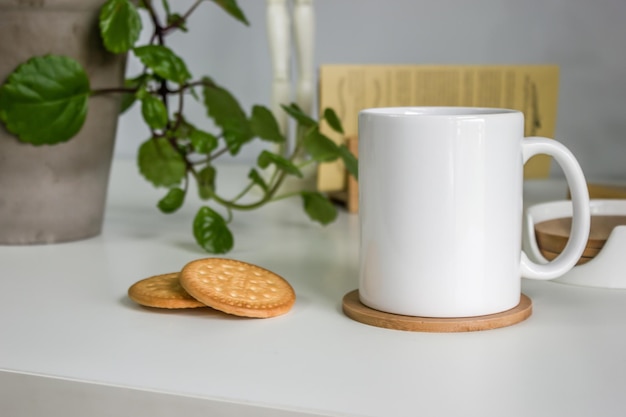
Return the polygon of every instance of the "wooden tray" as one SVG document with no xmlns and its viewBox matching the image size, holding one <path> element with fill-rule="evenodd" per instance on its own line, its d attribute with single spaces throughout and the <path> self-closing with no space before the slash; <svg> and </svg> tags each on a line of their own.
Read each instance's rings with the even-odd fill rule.
<svg viewBox="0 0 626 417">
<path fill-rule="evenodd" d="M 532 302 L 526 295 L 521 294 L 520 304 L 511 310 L 490 315 L 459 318 L 439 318 L 404 316 L 384 312 L 369 308 L 360 302 L 358 290 L 353 290 L 345 295 L 343 299 L 343 310 L 346 315 L 356 321 L 373 326 L 399 330 L 423 332 L 465 332 L 487 330 L 509 326 L 524 321 L 532 314 Z"/>
</svg>

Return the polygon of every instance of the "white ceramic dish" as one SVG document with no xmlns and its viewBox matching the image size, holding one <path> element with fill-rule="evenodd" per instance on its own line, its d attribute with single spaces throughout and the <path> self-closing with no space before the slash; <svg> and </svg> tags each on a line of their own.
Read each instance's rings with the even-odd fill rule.
<svg viewBox="0 0 626 417">
<path fill-rule="evenodd" d="M 626 289 L 626 225 L 618 226 L 612 230 L 606 243 L 599 253 L 593 259 L 586 263 L 575 267 L 564 275 L 553 281 L 561 283 L 584 286 L 606 288 Z M 560 218 L 572 216 L 572 203 L 568 200 L 564 200 L 533 205 L 527 209 L 524 221 L 524 249 L 530 259 L 542 264 L 548 262 L 541 254 L 537 244 L 534 227 L 539 222 Z M 616 199 L 591 199 L 590 204 L 590 215 L 626 215 L 626 200 Z"/>
</svg>

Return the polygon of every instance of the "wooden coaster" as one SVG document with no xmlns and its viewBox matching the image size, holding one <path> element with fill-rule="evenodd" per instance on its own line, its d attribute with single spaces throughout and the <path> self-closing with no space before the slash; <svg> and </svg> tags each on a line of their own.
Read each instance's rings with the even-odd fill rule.
<svg viewBox="0 0 626 417">
<path fill-rule="evenodd" d="M 540 251 L 542 255 L 546 260 L 551 261 L 557 258 L 560 254 L 560 252 L 558 253 L 546 250 L 540 247 Z M 578 261 L 577 260 L 576 266 L 585 264 L 586 263 L 593 259 L 596 256 L 581 256 Z"/>
<path fill-rule="evenodd" d="M 509 326 L 524 321 L 532 314 L 532 303 L 529 297 L 521 293 L 520 304 L 512 309 L 503 312 L 490 315 L 458 318 L 439 318 L 404 316 L 384 312 L 369 308 L 360 302 L 358 290 L 353 290 L 345 295 L 343 299 L 343 310 L 346 315 L 356 321 L 373 326 L 399 330 L 425 332 L 465 332 L 487 330 Z"/>
<path fill-rule="evenodd" d="M 538 246 L 549 251 L 559 253 L 563 250 L 569 238 L 572 219 L 569 217 L 549 220 L 535 224 L 535 230 Z M 626 224 L 626 216 L 618 215 L 593 215 L 591 219 L 590 231 L 589 238 L 586 245 L 586 249 L 595 249 L 598 251 L 594 255 L 589 254 L 583 256 L 595 256 L 604 245 L 613 229 L 618 226 Z"/>
</svg>

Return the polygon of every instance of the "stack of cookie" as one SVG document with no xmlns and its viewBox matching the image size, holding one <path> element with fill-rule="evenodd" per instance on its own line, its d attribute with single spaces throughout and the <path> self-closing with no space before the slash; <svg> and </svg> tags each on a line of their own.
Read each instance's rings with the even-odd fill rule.
<svg viewBox="0 0 626 417">
<path fill-rule="evenodd" d="M 255 265 L 235 260 L 219 258 L 206 258 L 193 261 L 185 265 L 180 272 L 162 274 L 143 279 L 132 285 L 128 291 L 129 297 L 138 304 L 149 307 L 175 309 L 210 307 L 228 314 L 246 317 L 265 318 L 273 317 L 288 313 L 295 301 L 295 291 L 285 279 L 270 271 Z"/>
</svg>

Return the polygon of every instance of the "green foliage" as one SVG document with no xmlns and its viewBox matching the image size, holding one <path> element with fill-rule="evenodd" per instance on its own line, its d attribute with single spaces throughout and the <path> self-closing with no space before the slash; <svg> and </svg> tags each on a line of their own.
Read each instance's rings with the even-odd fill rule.
<svg viewBox="0 0 626 417">
<path fill-rule="evenodd" d="M 136 101 L 137 97 L 135 92 L 140 90 L 147 81 L 149 77 L 145 74 L 140 74 L 139 76 L 132 78 L 126 79 L 124 83 L 125 89 L 132 92 L 122 92 L 122 100 L 120 113 L 123 113 L 131 107 Z"/>
<path fill-rule="evenodd" d="M 294 103 L 287 105 L 281 105 L 284 111 L 286 111 L 290 116 L 296 120 L 298 124 L 306 128 L 317 127 L 318 123 L 304 112 Z"/>
<path fill-rule="evenodd" d="M 211 0 L 215 3 L 221 7 L 229 14 L 236 19 L 245 24 L 250 25 L 241 9 L 238 6 L 235 0 Z"/>
<path fill-rule="evenodd" d="M 215 180 L 217 173 L 216 169 L 211 165 L 207 165 L 199 171 L 197 175 L 197 179 L 199 190 L 199 194 L 200 198 L 207 200 L 212 197 L 215 189 Z"/>
<path fill-rule="evenodd" d="M 166 138 L 151 138 L 144 142 L 139 148 L 137 160 L 139 169 L 141 173 L 149 182 L 158 187 L 169 187 L 179 185 L 186 175 L 186 164 L 181 154 L 174 149 Z"/>
<path fill-rule="evenodd" d="M 156 97 L 149 94 L 147 94 L 141 97 L 141 112 L 144 120 L 149 127 L 153 129 L 161 129 L 165 128 L 168 122 L 168 117 L 167 110 L 163 102 Z"/>
<path fill-rule="evenodd" d="M 170 189 L 166 195 L 158 203 L 158 208 L 164 213 L 172 213 L 176 211 L 183 205 L 185 196 L 185 191 L 180 188 L 176 187 Z"/>
<path fill-rule="evenodd" d="M 338 147 L 340 156 L 343 161 L 348 173 L 358 180 L 358 160 L 347 147 L 346 145 L 341 145 Z"/>
<path fill-rule="evenodd" d="M 260 153 L 257 159 L 257 163 L 259 167 L 264 168 L 268 168 L 272 164 L 278 169 L 288 174 L 294 175 L 301 178 L 303 177 L 303 175 L 299 168 L 290 160 L 277 154 L 265 150 Z"/>
<path fill-rule="evenodd" d="M 232 248 L 234 244 L 234 239 L 232 233 L 229 229 L 226 222 L 222 216 L 214 210 L 207 206 L 202 206 L 194 218 L 193 227 L 193 233 L 199 245 L 210 253 L 221 254 L 229 252 Z"/>
<path fill-rule="evenodd" d="M 340 120 L 333 109 L 331 108 L 326 108 L 324 111 L 324 118 L 332 129 L 338 133 L 344 134 L 344 131 Z"/>
<path fill-rule="evenodd" d="M 250 126 L 253 133 L 261 139 L 276 143 L 281 143 L 285 142 L 285 138 L 280 131 L 277 121 L 269 109 L 263 106 L 257 105 L 252 108 L 252 115 L 250 121 Z"/>
<path fill-rule="evenodd" d="M 311 219 L 320 223 L 323 225 L 329 224 L 335 220 L 337 216 L 337 208 L 324 196 L 317 192 L 311 192 L 303 191 L 301 193 L 304 209 Z"/>
<path fill-rule="evenodd" d="M 328 162 L 336 160 L 340 155 L 338 146 L 330 139 L 326 136 L 320 133 L 319 129 L 315 128 L 310 130 L 308 134 L 305 136 L 303 144 L 308 153 L 317 161 Z"/>
<path fill-rule="evenodd" d="M 198 129 L 193 129 L 189 136 L 195 152 L 202 154 L 208 154 L 212 151 L 217 148 L 218 144 L 218 138 L 212 134 Z"/>
<path fill-rule="evenodd" d="M 147 45 L 133 48 L 134 55 L 138 57 L 142 63 L 155 74 L 163 79 L 175 82 L 181 85 L 191 78 L 191 76 L 184 61 L 167 47 L 163 45 Z"/>
<path fill-rule="evenodd" d="M 276 200 L 295 195 L 301 196 L 305 213 L 313 220 L 324 225 L 333 221 L 337 215 L 336 207 L 321 193 L 307 191 L 281 194 L 281 184 L 287 176 L 303 177 L 301 169 L 306 164 L 342 160 L 351 174 L 357 176 L 357 161 L 344 145 L 338 145 L 320 131 L 320 122 L 324 120 L 333 131 L 344 134 L 340 120 L 332 109 L 325 109 L 319 121 L 311 117 L 295 104 L 284 105 L 283 109 L 297 124 L 295 144 L 291 152 L 262 150 L 248 173 L 249 184 L 233 199 L 225 199 L 218 192 L 216 182 L 218 171 L 215 159 L 226 153 L 237 155 L 243 147 L 255 139 L 268 142 L 281 150 L 286 140 L 273 113 L 265 106 L 255 105 L 248 114 L 231 93 L 208 77 L 194 80 L 183 59 L 165 45 L 166 36 L 174 31 L 186 32 L 189 15 L 203 2 L 197 2 L 184 12 L 172 12 L 169 0 L 160 0 L 160 13 L 153 5 L 154 0 L 107 0 L 101 9 L 99 24 L 103 44 L 111 52 L 133 54 L 145 66 L 140 73 L 126 80 L 123 86 L 92 90 L 86 72 L 78 62 L 68 57 L 51 55 L 32 58 L 17 68 L 0 88 L 0 120 L 19 140 L 37 145 L 58 143 L 68 140 L 77 134 L 85 121 L 89 96 L 100 94 L 120 94 L 122 113 L 139 101 L 142 116 L 150 132 L 150 137 L 140 145 L 137 156 L 138 171 L 154 186 L 166 189 L 166 193 L 156 204 L 163 213 L 174 213 L 184 205 L 191 180 L 196 182 L 199 198 L 214 206 L 219 206 L 229 214 L 227 220 L 207 204 L 201 207 L 193 220 L 193 234 L 198 245 L 211 253 L 226 253 L 232 249 L 235 240 L 229 226 L 235 210 L 252 210 Z M 211 133 L 190 123 L 184 116 L 186 101 L 192 97 L 203 104 L 217 132 Z M 211 0 L 233 18 L 247 25 L 248 21 L 235 0 Z M 148 14 L 153 25 L 153 33 L 145 44 L 137 45 L 142 26 L 139 12 Z M 247 195 L 252 188 L 259 191 L 253 195 Z M 202 90 L 199 98 L 196 89 Z"/>
<path fill-rule="evenodd" d="M 124 53 L 131 49 L 139 37 L 142 27 L 141 19 L 137 10 L 133 4 L 128 0 L 109 0 L 102 6 L 99 21 L 100 31 L 105 48 L 111 52 L 116 53 Z"/>
<path fill-rule="evenodd" d="M 78 62 L 68 57 L 52 55 L 31 58 L 17 68 L 0 89 L 0 117 L 7 129 L 21 140 L 35 145 L 52 144 L 67 141 L 79 132 L 86 118 L 90 86 L 86 73 Z"/>
<path fill-rule="evenodd" d="M 269 188 L 266 182 L 261 175 L 256 169 L 252 168 L 249 173 L 248 177 L 252 182 L 255 185 L 259 186 L 265 193 L 269 193 Z"/>
<path fill-rule="evenodd" d="M 212 118 L 216 125 L 222 128 L 222 134 L 227 145 L 229 151 L 232 155 L 236 155 L 244 144 L 253 139 L 253 135 L 250 124 L 245 113 L 237 101 L 230 92 L 214 83 L 210 78 L 206 77 L 203 80 L 203 92 L 204 102 L 208 116 Z"/>
</svg>

